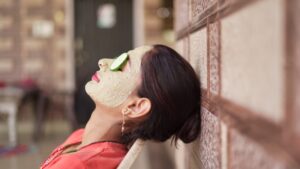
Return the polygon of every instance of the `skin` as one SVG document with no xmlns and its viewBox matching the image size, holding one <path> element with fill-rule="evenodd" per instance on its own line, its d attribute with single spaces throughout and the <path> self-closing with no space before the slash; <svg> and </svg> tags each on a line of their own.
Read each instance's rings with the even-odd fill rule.
<svg viewBox="0 0 300 169">
<path fill-rule="evenodd" d="M 93 80 L 89 81 L 86 85 L 85 89 L 88 94 L 94 101 L 102 104 L 109 107 L 114 107 L 118 106 L 124 102 L 137 86 L 138 79 L 140 76 L 140 66 L 142 57 L 145 52 L 149 51 L 153 47 L 149 46 L 143 46 L 127 52 L 129 56 L 129 64 L 126 64 L 122 71 L 111 71 L 109 68 L 113 61 L 113 59 L 103 59 L 99 60 L 100 70 L 96 72 L 96 74 L 100 80 L 100 82 Z"/>
<path fill-rule="evenodd" d="M 151 103 L 149 99 L 139 97 L 134 90 L 139 86 L 141 69 L 141 60 L 145 53 L 152 49 L 152 46 L 144 46 L 128 51 L 129 56 L 129 60 L 123 68 L 122 71 L 116 72 L 109 69 L 110 64 L 112 63 L 112 59 L 102 59 L 99 61 L 100 69 L 96 74 L 99 75 L 100 81 L 98 82 L 93 80 L 88 82 L 86 86 L 86 92 L 93 100 L 96 106 L 86 126 L 83 134 L 82 141 L 79 145 L 74 145 L 66 149 L 65 151 L 69 151 L 73 149 L 79 150 L 82 147 L 97 141 L 115 141 L 120 142 L 121 134 L 121 128 L 123 119 L 127 125 L 130 122 L 138 122 L 146 117 L 151 108 Z M 125 126 L 125 130 L 129 130 L 131 128 Z M 110 100 L 113 103 L 109 103 Z"/>
</svg>

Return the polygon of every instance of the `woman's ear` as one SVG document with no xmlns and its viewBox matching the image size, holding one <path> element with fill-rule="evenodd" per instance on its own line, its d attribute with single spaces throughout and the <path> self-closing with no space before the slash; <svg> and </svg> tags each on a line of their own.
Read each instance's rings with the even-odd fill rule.
<svg viewBox="0 0 300 169">
<path fill-rule="evenodd" d="M 125 108 L 123 109 L 122 113 L 124 113 L 124 115 L 132 119 L 144 117 L 150 112 L 151 106 L 151 101 L 147 98 L 135 98 L 127 104 Z"/>
</svg>

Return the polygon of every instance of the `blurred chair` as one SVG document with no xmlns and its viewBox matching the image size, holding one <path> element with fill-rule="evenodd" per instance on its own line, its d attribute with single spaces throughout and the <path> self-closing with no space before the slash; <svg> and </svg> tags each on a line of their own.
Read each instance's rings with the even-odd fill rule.
<svg viewBox="0 0 300 169">
<path fill-rule="evenodd" d="M 54 101 L 51 95 L 53 96 L 54 94 L 61 95 L 65 98 L 63 102 L 64 106 L 64 112 L 66 116 L 67 120 L 70 125 L 72 130 L 74 130 L 78 128 L 78 124 L 75 117 L 73 107 L 73 97 L 72 92 L 63 92 L 51 91 L 51 92 L 39 89 L 37 94 L 35 98 L 35 119 L 34 123 L 33 140 L 35 141 L 39 141 L 43 134 L 43 128 L 48 115 L 49 115 L 49 108 L 54 105 Z"/>
<path fill-rule="evenodd" d="M 24 93 L 22 89 L 15 87 L 7 86 L 0 88 L 0 113 L 3 114 L 7 114 L 8 116 L 8 127 L 9 143 L 11 146 L 15 146 L 17 143 L 17 132 L 16 125 L 17 117 L 17 113 L 20 102 L 21 99 Z"/>
<path fill-rule="evenodd" d="M 20 107 L 25 104 L 29 101 L 33 102 L 33 107 L 34 111 L 33 112 L 35 116 L 34 123 L 33 140 L 37 141 L 41 138 L 42 134 L 43 125 L 48 112 L 47 113 L 47 109 L 50 103 L 50 96 L 51 92 L 43 91 L 38 85 L 36 81 L 30 78 L 25 78 L 18 82 L 13 84 L 9 85 L 2 81 L 0 81 L 0 114 L 4 114 L 8 115 L 8 124 L 9 144 L 14 147 L 17 143 L 17 126 L 16 128 L 17 120 L 17 113 Z M 69 93 L 63 93 L 66 97 L 65 101 L 66 103 L 65 108 L 67 117 L 73 129 L 77 127 L 77 123 L 73 111 L 73 99 L 72 93 L 68 92 Z"/>
<path fill-rule="evenodd" d="M 41 134 L 42 128 L 43 119 L 46 113 L 46 111 L 48 103 L 48 96 L 45 92 L 41 90 L 36 81 L 28 77 L 21 80 L 17 83 L 17 86 L 24 91 L 24 93 L 20 102 L 20 107 L 21 107 L 30 101 L 33 103 L 34 117 L 35 117 L 34 122 L 34 126 L 33 137 L 34 141 L 38 140 Z"/>
<path fill-rule="evenodd" d="M 22 105 L 26 104 L 26 102 L 30 101 L 33 103 L 34 115 L 34 128 L 32 137 L 34 141 L 38 141 L 41 137 L 43 133 L 43 130 L 44 124 L 48 114 L 49 105 L 51 105 L 51 95 L 58 92 L 42 89 L 35 80 L 32 79 L 27 77 L 18 82 L 18 86 L 24 91 L 24 95 L 23 96 L 20 104 Z M 69 93 L 65 92 L 66 93 L 60 93 L 67 96 L 65 101 L 66 107 L 66 111 L 67 117 L 73 128 L 77 125 L 74 115 L 72 107 L 72 100 L 69 98 L 73 96 Z"/>
<path fill-rule="evenodd" d="M 144 146 L 145 142 L 143 140 L 139 139 L 137 140 L 136 140 L 127 153 L 124 158 L 121 162 L 117 169 L 130 169 L 133 164 L 137 158 Z"/>
</svg>

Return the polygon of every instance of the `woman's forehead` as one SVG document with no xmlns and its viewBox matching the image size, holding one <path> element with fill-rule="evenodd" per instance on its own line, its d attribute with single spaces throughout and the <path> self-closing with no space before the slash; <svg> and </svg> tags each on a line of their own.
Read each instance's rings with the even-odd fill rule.
<svg viewBox="0 0 300 169">
<path fill-rule="evenodd" d="M 141 46 L 139 47 L 138 47 L 134 49 L 127 52 L 131 57 L 141 57 L 147 52 L 153 48 L 152 46 Z"/>
<path fill-rule="evenodd" d="M 136 48 L 127 52 L 129 56 L 130 68 L 132 73 L 136 73 L 141 71 L 140 70 L 141 62 L 142 58 L 146 52 L 150 51 L 153 47 L 151 46 L 142 46 L 137 48 Z"/>
</svg>

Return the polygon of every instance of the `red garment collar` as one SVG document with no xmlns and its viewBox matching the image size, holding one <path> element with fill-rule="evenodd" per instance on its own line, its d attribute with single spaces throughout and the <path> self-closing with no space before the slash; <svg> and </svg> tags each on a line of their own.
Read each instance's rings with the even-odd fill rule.
<svg viewBox="0 0 300 169">
<path fill-rule="evenodd" d="M 82 139 L 82 136 L 84 132 L 84 129 L 79 129 L 75 131 L 74 131 L 61 146 L 61 148 L 63 148 L 74 144 L 78 144 L 81 143 Z M 100 142 L 95 142 L 87 145 L 81 148 L 82 149 L 86 148 L 87 147 L 94 147 L 95 145 L 104 144 L 109 147 L 112 146 L 116 148 L 125 149 L 123 150 L 128 150 L 126 146 L 126 145 L 117 142 L 107 141 L 98 141 Z"/>
</svg>

